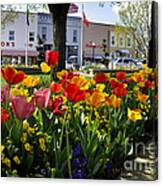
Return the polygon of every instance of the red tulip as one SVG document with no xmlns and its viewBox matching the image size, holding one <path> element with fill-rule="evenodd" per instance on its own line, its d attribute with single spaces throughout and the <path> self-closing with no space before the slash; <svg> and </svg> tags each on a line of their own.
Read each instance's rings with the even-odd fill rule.
<svg viewBox="0 0 163 186">
<path fill-rule="evenodd" d="M 110 82 L 110 87 L 114 89 L 114 88 L 118 87 L 119 83 L 118 84 L 117 80 L 112 79 Z"/>
<path fill-rule="evenodd" d="M 5 109 L 1 108 L 1 122 L 3 123 L 7 121 L 7 119 L 8 121 L 10 117 L 8 111 Z"/>
<path fill-rule="evenodd" d="M 58 51 L 47 51 L 46 54 L 46 61 L 49 66 L 55 66 L 57 64 L 58 60 Z"/>
<path fill-rule="evenodd" d="M 33 99 L 35 103 L 38 108 L 46 108 L 47 107 L 50 100 L 50 90 L 48 89 L 42 89 L 37 91 L 36 92 L 35 90 Z"/>
<path fill-rule="evenodd" d="M 63 103 L 63 98 L 59 96 L 60 97 L 55 98 L 52 104 L 53 113 L 56 115 L 63 115 L 65 113 L 66 109 L 62 109 L 61 107 Z"/>
<path fill-rule="evenodd" d="M 34 108 L 34 104 L 33 100 L 30 102 L 29 102 L 24 98 L 26 97 L 20 96 L 16 96 L 18 97 L 14 97 L 11 99 L 12 107 L 13 111 L 17 118 L 23 120 L 28 119 L 33 113 L 35 109 Z"/>
<path fill-rule="evenodd" d="M 126 75 L 126 73 L 124 72 L 116 72 L 116 78 L 121 81 L 125 79 Z"/>
<path fill-rule="evenodd" d="M 21 82 L 22 82 L 25 77 L 25 73 L 22 71 L 18 71 L 12 67 L 8 67 L 10 66 L 4 68 L 3 67 L 1 71 L 3 76 L 3 77 L 8 84 L 17 84 Z"/>
<path fill-rule="evenodd" d="M 129 91 L 125 88 L 121 87 L 116 87 L 113 91 L 117 96 L 122 97 L 126 96 L 128 92 Z"/>
<path fill-rule="evenodd" d="M 80 90 L 78 86 L 75 84 L 68 84 L 65 89 L 64 91 L 64 95 L 70 100 L 74 102 L 77 102 L 85 99 L 86 93 L 86 91 L 82 90 Z"/>
<path fill-rule="evenodd" d="M 108 80 L 107 76 L 103 73 L 97 73 L 94 78 L 94 79 L 96 82 L 97 83 L 105 83 L 107 80 L 108 82 Z"/>
<path fill-rule="evenodd" d="M 146 87 L 149 89 L 153 87 L 153 82 L 152 82 L 148 80 L 146 82 Z"/>
<path fill-rule="evenodd" d="M 50 86 L 50 88 L 51 92 L 58 93 L 61 91 L 62 87 L 62 85 L 61 84 L 57 84 L 57 83 L 53 81 Z"/>
</svg>

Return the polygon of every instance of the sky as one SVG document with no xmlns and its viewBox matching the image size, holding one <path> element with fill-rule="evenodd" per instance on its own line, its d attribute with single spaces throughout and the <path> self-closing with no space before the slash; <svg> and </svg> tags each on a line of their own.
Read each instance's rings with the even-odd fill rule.
<svg viewBox="0 0 163 186">
<path fill-rule="evenodd" d="M 94 22 L 106 23 L 115 24 L 121 21 L 119 19 L 117 7 L 113 7 L 112 8 L 111 3 L 107 2 L 101 4 L 98 2 L 93 2 L 95 3 L 90 2 L 90 3 L 76 3 L 76 6 L 77 4 L 79 8 L 79 12 L 78 15 L 82 16 L 82 4 L 84 5 L 84 11 L 88 20 Z M 99 6 L 102 5 L 104 6 Z"/>
<path fill-rule="evenodd" d="M 115 24 L 121 21 L 119 21 L 118 11 L 117 7 L 114 6 L 113 8 L 111 5 L 111 3 L 107 2 L 103 3 L 97 2 L 81 3 L 81 2 L 79 3 L 75 3 L 79 8 L 78 13 L 71 14 L 71 15 L 78 16 L 82 17 L 82 5 L 84 5 L 84 11 L 88 20 L 91 22 L 97 22 L 109 24 Z M 23 11 L 27 10 L 26 9 L 26 5 L 24 4 L 23 3 L 21 7 L 19 3 L 19 6 L 15 5 L 15 6 L 13 5 L 15 9 Z M 40 8 L 42 9 L 39 9 L 39 12 L 48 12 L 46 11 L 48 10 Z M 102 5 L 104 6 L 99 6 Z"/>
</svg>

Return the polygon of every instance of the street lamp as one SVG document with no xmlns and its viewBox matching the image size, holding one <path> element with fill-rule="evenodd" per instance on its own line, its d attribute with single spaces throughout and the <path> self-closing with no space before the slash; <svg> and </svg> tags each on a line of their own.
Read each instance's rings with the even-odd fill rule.
<svg viewBox="0 0 163 186">
<path fill-rule="evenodd" d="M 92 62 L 94 62 L 95 56 L 95 51 L 96 45 L 93 41 L 92 44 Z"/>
</svg>

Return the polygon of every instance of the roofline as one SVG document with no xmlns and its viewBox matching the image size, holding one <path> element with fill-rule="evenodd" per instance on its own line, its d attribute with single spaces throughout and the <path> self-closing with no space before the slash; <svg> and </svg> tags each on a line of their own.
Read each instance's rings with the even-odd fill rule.
<svg viewBox="0 0 163 186">
<path fill-rule="evenodd" d="M 90 24 L 97 25 L 110 26 L 117 26 L 114 24 L 107 23 L 109 24 L 105 23 L 99 22 L 90 21 Z"/>
<path fill-rule="evenodd" d="M 25 13 L 27 12 L 21 11 L 12 11 L 15 13 L 27 14 Z M 1 14 L 5 12 L 11 12 L 10 10 L 3 10 L 2 9 Z M 35 12 L 34 12 L 30 12 L 30 14 L 39 14 Z"/>
<path fill-rule="evenodd" d="M 36 15 L 43 14 L 50 15 L 50 13 L 44 12 L 36 12 L 38 13 L 34 12 L 30 12 L 30 14 Z M 83 18 L 79 16 L 67 15 L 67 17 L 78 18 L 76 19 L 81 19 Z M 22 11 L 12 11 L 15 13 L 26 14 L 26 12 Z M 5 12 L 10 12 L 10 10 L 3 10 L 2 9 L 1 14 Z"/>
<path fill-rule="evenodd" d="M 110 23 L 106 23 L 100 22 L 96 21 L 98 22 L 90 21 L 90 24 L 97 25 L 110 26 L 116 27 L 114 26 L 126 27 L 126 26 L 118 24 Z"/>
</svg>

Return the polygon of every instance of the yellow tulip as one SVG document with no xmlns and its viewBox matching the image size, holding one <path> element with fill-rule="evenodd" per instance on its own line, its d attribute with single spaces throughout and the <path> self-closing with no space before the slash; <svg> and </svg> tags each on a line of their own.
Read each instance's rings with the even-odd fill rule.
<svg viewBox="0 0 163 186">
<path fill-rule="evenodd" d="M 57 72 L 57 78 L 61 80 L 62 79 L 64 74 L 68 72 L 65 70 L 61 70 L 63 71 Z"/>
<path fill-rule="evenodd" d="M 12 96 L 21 96 L 19 95 L 27 97 L 28 95 L 28 90 L 21 87 L 19 88 L 16 87 L 11 89 Z"/>
<path fill-rule="evenodd" d="M 98 92 L 103 92 L 105 88 L 105 85 L 103 84 L 96 84 L 96 90 L 100 91 Z"/>
<path fill-rule="evenodd" d="M 41 70 L 43 73 L 47 73 L 51 70 L 50 66 L 47 65 L 47 63 L 43 62 L 41 64 Z"/>
<path fill-rule="evenodd" d="M 145 87 L 145 82 L 141 82 L 137 84 L 137 86 L 142 88 Z"/>
<path fill-rule="evenodd" d="M 141 112 L 139 109 L 131 110 L 129 107 L 128 109 L 128 119 L 135 122 L 135 121 L 140 120 L 142 119 Z"/>
<path fill-rule="evenodd" d="M 81 90 L 85 90 L 89 88 L 87 81 L 84 77 L 80 76 L 75 76 L 71 79 L 71 83 L 73 83 L 77 85 Z"/>
<path fill-rule="evenodd" d="M 24 81 L 23 82 L 25 86 L 30 87 L 34 87 L 38 85 L 39 83 L 39 77 L 35 76 L 36 77 L 28 76 L 24 79 Z"/>
</svg>

